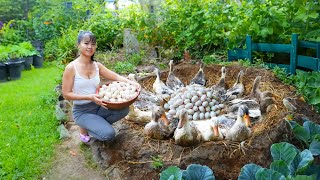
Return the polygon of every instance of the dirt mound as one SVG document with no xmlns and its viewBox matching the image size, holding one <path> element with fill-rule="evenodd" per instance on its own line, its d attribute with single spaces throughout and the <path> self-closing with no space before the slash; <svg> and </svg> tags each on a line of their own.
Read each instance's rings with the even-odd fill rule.
<svg viewBox="0 0 320 180">
<path fill-rule="evenodd" d="M 296 91 L 294 87 L 285 85 L 274 76 L 269 70 L 249 67 L 250 68 L 234 65 L 226 67 L 227 71 L 226 82 L 230 88 L 233 84 L 240 69 L 244 70 L 243 82 L 246 88 L 245 95 L 249 95 L 252 84 L 256 76 L 262 76 L 260 90 L 267 90 L 272 92 L 276 101 L 277 109 L 270 112 L 264 123 L 253 126 L 253 136 L 243 143 L 227 141 L 207 142 L 194 147 L 182 147 L 175 144 L 173 139 L 167 140 L 155 140 L 146 138 L 143 134 L 143 130 L 144 126 L 136 122 L 132 119 L 120 121 L 114 124 L 117 134 L 115 140 L 111 143 L 107 144 L 99 142 L 94 142 L 91 147 L 97 162 L 110 179 L 158 179 L 160 172 L 170 165 L 175 165 L 184 169 L 190 164 L 199 164 L 206 165 L 212 169 L 217 179 L 237 179 L 241 168 L 248 163 L 255 163 L 267 168 L 271 162 L 270 147 L 275 142 L 286 141 L 290 142 L 292 138 L 288 124 L 284 119 L 289 114 L 281 102 L 284 97 L 292 97 L 296 98 L 297 112 L 292 114 L 297 118 L 307 117 L 318 124 L 320 120 L 319 114 L 315 113 L 309 105 L 296 96 Z M 189 64 L 180 64 L 175 67 L 174 74 L 187 84 L 197 72 L 200 66 Z M 215 65 L 204 67 L 204 71 L 208 81 L 206 86 L 210 87 L 219 81 L 221 66 Z M 150 76 L 142 79 L 140 82 L 144 88 L 151 90 L 155 76 Z M 164 165 L 162 169 L 154 169 L 152 157 L 158 157 L 163 160 Z M 165 82 L 168 72 L 165 71 L 161 73 L 161 79 Z"/>
</svg>

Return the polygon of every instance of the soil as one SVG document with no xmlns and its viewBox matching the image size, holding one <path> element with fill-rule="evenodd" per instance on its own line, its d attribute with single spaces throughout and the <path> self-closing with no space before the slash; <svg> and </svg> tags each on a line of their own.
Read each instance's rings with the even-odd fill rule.
<svg viewBox="0 0 320 180">
<path fill-rule="evenodd" d="M 244 70 L 243 82 L 246 88 L 245 95 L 249 94 L 255 77 L 259 75 L 262 76 L 260 90 L 267 90 L 273 93 L 277 107 L 270 112 L 263 123 L 257 124 L 253 127 L 253 136 L 244 142 L 244 148 L 240 148 L 240 142 L 224 141 L 207 142 L 193 147 L 182 147 L 175 144 L 173 139 L 165 140 L 157 140 L 146 138 L 143 133 L 144 124 L 137 122 L 133 119 L 124 119 L 114 124 L 117 133 L 116 137 L 112 143 L 102 143 L 98 141 L 93 142 L 82 150 L 78 136 L 78 131 L 76 125 L 72 125 L 68 128 L 72 135 L 70 139 L 65 140 L 58 148 L 57 158 L 51 171 L 43 176 L 47 179 L 111 179 L 115 180 L 119 179 L 123 180 L 130 179 L 159 179 L 159 173 L 169 166 L 177 166 L 184 169 L 190 164 L 199 164 L 209 166 L 214 172 L 216 179 L 237 179 L 241 169 L 245 164 L 254 163 L 268 168 L 272 160 L 270 153 L 270 146 L 274 143 L 285 141 L 298 145 L 294 140 L 287 122 L 284 118 L 289 114 L 293 114 L 295 120 L 301 123 L 303 117 L 320 124 L 320 116 L 300 97 L 296 95 L 296 89 L 291 86 L 283 84 L 271 71 L 264 69 L 249 67 L 245 67 L 234 64 L 226 67 L 227 73 L 226 82 L 230 88 L 235 81 L 236 76 L 241 69 Z M 174 74 L 187 84 L 197 72 L 200 65 L 187 63 L 176 64 Z M 220 77 L 220 72 L 221 66 L 217 65 L 212 65 L 204 67 L 204 71 L 207 79 L 207 87 L 214 85 Z M 288 112 L 282 103 L 283 97 L 291 97 L 295 99 L 295 105 L 298 107 L 296 113 Z M 150 90 L 156 77 L 151 75 L 143 78 L 139 81 L 143 88 Z M 91 158 L 86 158 L 84 151 L 90 151 L 98 167 L 95 168 L 87 165 Z M 157 168 L 152 167 L 154 161 L 151 157 L 157 157 L 163 161 L 163 167 Z M 168 71 L 162 71 L 161 76 L 162 80 L 165 81 Z"/>
</svg>

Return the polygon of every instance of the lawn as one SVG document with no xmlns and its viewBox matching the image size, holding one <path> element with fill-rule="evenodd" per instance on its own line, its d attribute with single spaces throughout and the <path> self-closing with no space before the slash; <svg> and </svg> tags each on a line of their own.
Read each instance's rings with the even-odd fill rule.
<svg viewBox="0 0 320 180">
<path fill-rule="evenodd" d="M 56 130 L 58 122 L 55 118 L 54 107 L 56 97 L 54 89 L 57 84 L 57 80 L 60 76 L 62 71 L 58 66 L 45 64 L 43 68 L 22 72 L 21 79 L 4 83 L 0 83 L 0 166 L 0 179 L 36 179 L 49 167 L 54 155 L 54 147 L 59 141 L 59 135 Z"/>
</svg>

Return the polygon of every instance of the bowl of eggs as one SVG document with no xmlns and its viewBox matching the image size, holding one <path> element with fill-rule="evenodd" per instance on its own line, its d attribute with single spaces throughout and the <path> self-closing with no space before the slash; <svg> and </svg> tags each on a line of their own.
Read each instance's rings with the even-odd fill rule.
<svg viewBox="0 0 320 180">
<path fill-rule="evenodd" d="M 107 104 L 107 108 L 112 109 L 121 109 L 130 106 L 136 100 L 140 93 L 140 88 L 138 88 L 134 85 L 127 82 L 114 81 L 109 83 L 108 83 L 101 86 L 97 89 L 97 93 L 103 100 L 103 102 Z"/>
</svg>

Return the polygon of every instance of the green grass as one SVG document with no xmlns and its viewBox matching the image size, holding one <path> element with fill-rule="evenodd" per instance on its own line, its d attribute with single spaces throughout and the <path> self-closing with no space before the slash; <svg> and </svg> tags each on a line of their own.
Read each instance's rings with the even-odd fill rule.
<svg viewBox="0 0 320 180">
<path fill-rule="evenodd" d="M 0 83 L 0 179 L 36 179 L 46 171 L 52 161 L 54 153 L 54 146 L 58 143 L 59 135 L 56 130 L 58 122 L 55 118 L 54 111 L 54 107 L 55 95 L 54 88 L 57 84 L 56 80 L 62 73 L 60 69 L 53 65 L 49 65 L 39 69 L 33 69 L 29 71 L 23 71 L 21 79 L 4 83 Z"/>
</svg>

